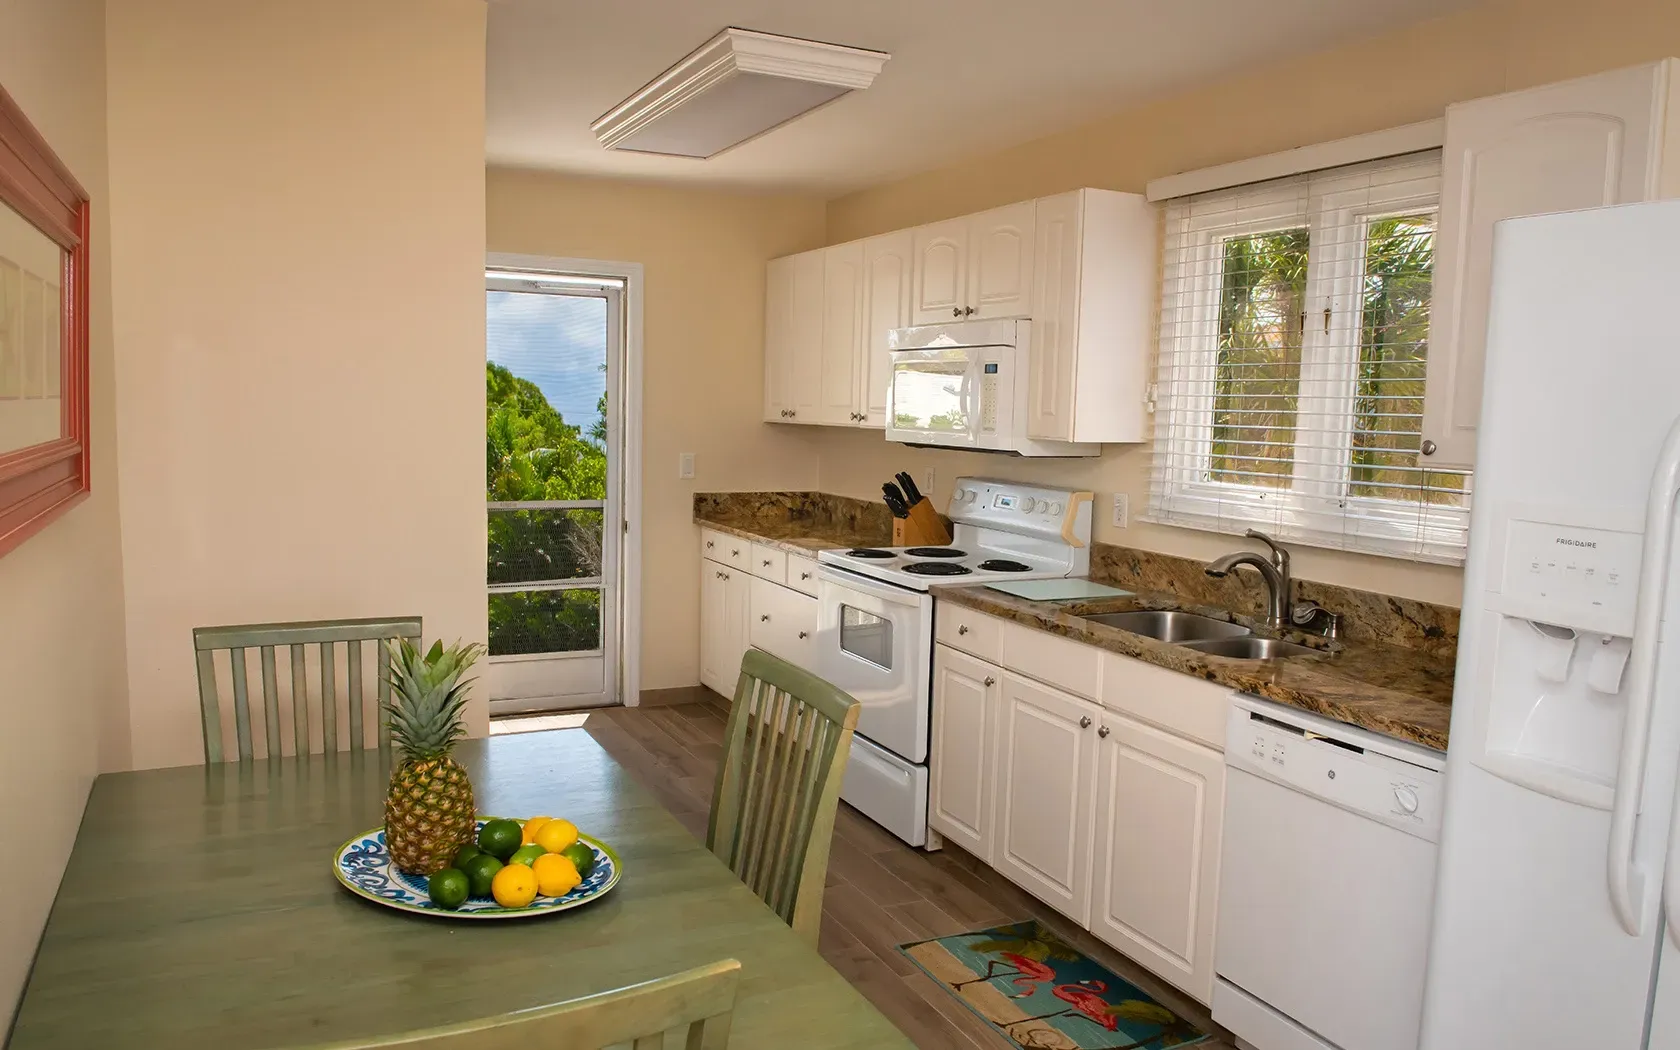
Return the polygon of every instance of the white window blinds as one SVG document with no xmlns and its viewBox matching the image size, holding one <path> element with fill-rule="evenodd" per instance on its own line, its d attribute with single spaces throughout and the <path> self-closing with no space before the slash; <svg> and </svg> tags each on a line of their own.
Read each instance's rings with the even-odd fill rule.
<svg viewBox="0 0 1680 1050">
<path fill-rule="evenodd" d="M 1472 481 L 1468 473 L 1421 469 L 1418 456 L 1441 166 L 1438 150 L 1174 200 L 1166 210 L 1156 428 L 1148 521 L 1238 534 L 1252 527 L 1305 544 L 1447 563 L 1463 562 Z"/>
</svg>

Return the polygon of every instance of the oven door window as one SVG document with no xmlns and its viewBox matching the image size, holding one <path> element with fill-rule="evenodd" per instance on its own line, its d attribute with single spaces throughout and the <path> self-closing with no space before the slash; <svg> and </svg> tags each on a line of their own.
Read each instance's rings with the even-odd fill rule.
<svg viewBox="0 0 1680 1050">
<path fill-rule="evenodd" d="M 842 604 L 840 610 L 840 646 L 843 651 L 888 671 L 893 669 L 894 654 L 893 647 L 894 622 L 864 610 Z"/>
<path fill-rule="evenodd" d="M 932 433 L 967 433 L 971 428 L 969 417 L 968 378 L 970 363 L 966 358 L 953 355 L 942 359 L 895 361 L 893 366 L 892 407 L 894 428 Z"/>
</svg>

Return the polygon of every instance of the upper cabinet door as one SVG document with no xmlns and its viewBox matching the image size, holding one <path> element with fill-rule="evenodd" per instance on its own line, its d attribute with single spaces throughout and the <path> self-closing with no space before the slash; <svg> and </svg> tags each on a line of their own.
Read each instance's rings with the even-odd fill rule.
<svg viewBox="0 0 1680 1050">
<path fill-rule="evenodd" d="M 888 332 L 911 324 L 913 232 L 904 230 L 867 239 L 862 245 L 864 282 L 864 328 L 861 340 L 861 355 L 857 368 L 860 387 L 857 395 L 858 411 L 864 416 L 859 425 L 880 428 L 885 426 L 891 361 L 887 343 Z"/>
<path fill-rule="evenodd" d="M 767 264 L 764 345 L 764 384 L 763 417 L 768 422 L 785 422 L 789 420 L 789 392 L 792 364 L 792 309 L 794 258 L 773 259 Z"/>
<path fill-rule="evenodd" d="M 968 297 L 969 218 L 965 217 L 920 227 L 913 230 L 913 278 L 912 325 L 932 324 L 963 319 Z"/>
<path fill-rule="evenodd" d="M 846 425 L 858 422 L 856 369 L 859 362 L 862 330 L 863 274 L 863 253 L 861 241 L 829 247 L 824 254 L 824 285 L 821 342 L 821 369 L 820 398 L 814 423 Z"/>
<path fill-rule="evenodd" d="M 1434 293 L 1422 436 L 1435 450 L 1421 460 L 1425 466 L 1464 467 L 1473 465 L 1482 391 L 1492 260 L 1493 224 L 1507 218 L 1647 200 L 1656 197 L 1662 174 L 1660 119 L 1668 98 L 1671 63 L 1661 63 L 1468 102 L 1448 107 L 1444 147 L 1442 200 L 1437 239 Z"/>
<path fill-rule="evenodd" d="M 1074 441 L 1074 383 L 1079 297 L 1080 195 L 1077 191 L 1040 199 L 1036 205 L 1035 225 L 1033 301 L 1036 305 L 1029 362 L 1028 435 L 1037 440 Z"/>
<path fill-rule="evenodd" d="M 1026 201 L 974 215 L 969 220 L 968 294 L 964 313 L 970 319 L 1032 316 L 1032 297 L 1035 202 Z"/>
<path fill-rule="evenodd" d="M 819 423 L 818 405 L 821 397 L 825 287 L 825 250 L 815 250 L 790 257 L 792 265 L 792 291 L 790 297 L 790 326 L 787 405 L 792 423 Z"/>
</svg>

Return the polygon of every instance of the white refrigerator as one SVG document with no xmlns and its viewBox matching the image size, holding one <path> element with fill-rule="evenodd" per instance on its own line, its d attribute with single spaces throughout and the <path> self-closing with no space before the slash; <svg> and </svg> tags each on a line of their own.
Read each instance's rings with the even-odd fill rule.
<svg viewBox="0 0 1680 1050">
<path fill-rule="evenodd" d="M 1680 1050 L 1680 832 L 1672 827 L 1680 746 L 1680 595 L 1672 549 L 1680 466 L 1680 200 L 1511 220 L 1496 227 L 1490 324 L 1446 788 L 1446 805 L 1424 1003 L 1421 1050 L 1521 1047 L 1525 1050 Z"/>
</svg>

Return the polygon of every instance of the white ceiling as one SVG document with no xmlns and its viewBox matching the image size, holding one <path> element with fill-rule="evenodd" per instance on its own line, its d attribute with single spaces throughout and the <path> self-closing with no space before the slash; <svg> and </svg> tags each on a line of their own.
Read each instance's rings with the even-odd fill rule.
<svg viewBox="0 0 1680 1050">
<path fill-rule="evenodd" d="M 589 0 L 492 0 L 489 8 L 487 156 L 490 163 L 593 175 L 697 182 L 706 184 L 842 193 L 1064 129 L 1142 101 L 1242 70 L 1467 6 L 1475 0 L 839 0 Z M 594 119 L 728 25 L 886 51 L 893 55 L 874 85 L 707 161 L 603 150 L 588 127 Z"/>
</svg>

